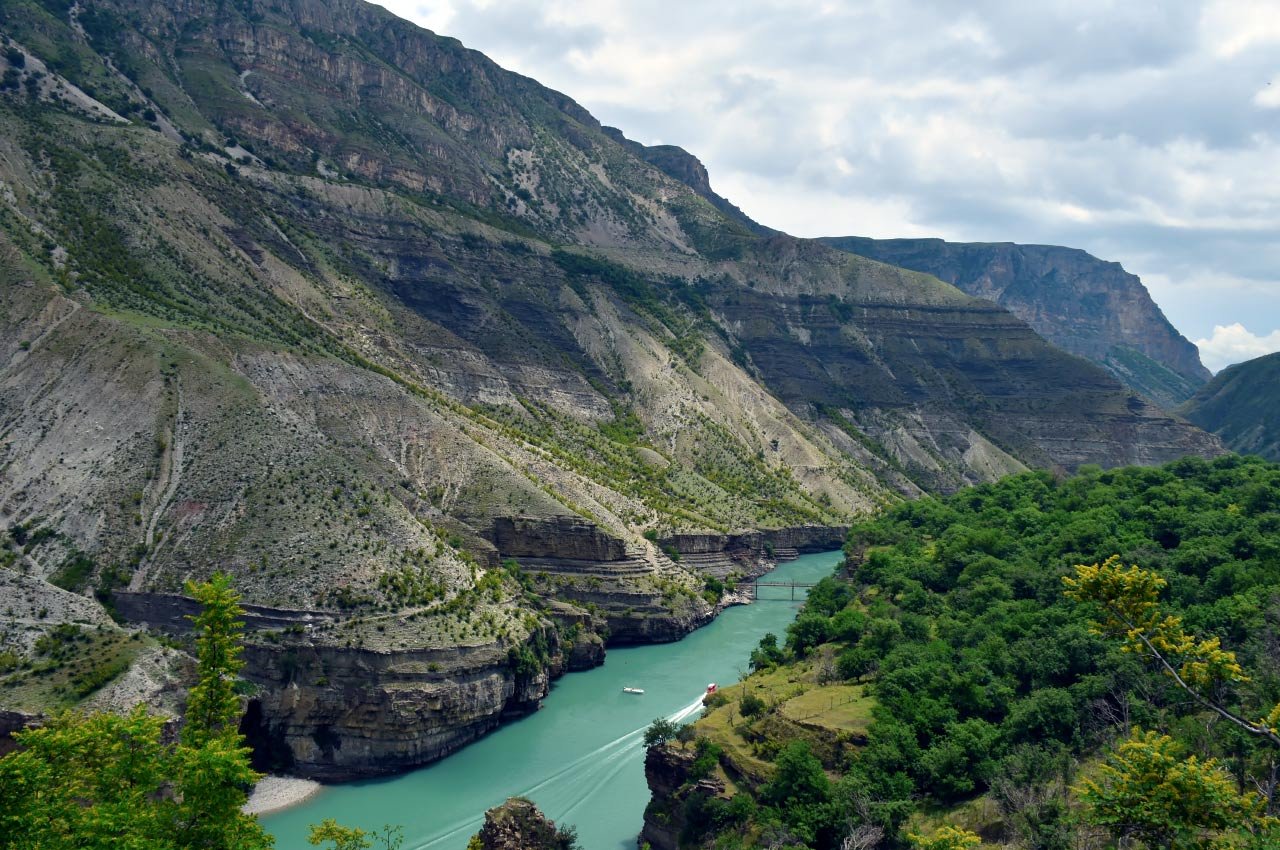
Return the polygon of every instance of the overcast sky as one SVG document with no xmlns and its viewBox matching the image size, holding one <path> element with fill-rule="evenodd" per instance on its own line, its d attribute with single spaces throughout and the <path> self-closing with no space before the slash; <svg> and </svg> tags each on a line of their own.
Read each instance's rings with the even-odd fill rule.
<svg viewBox="0 0 1280 850">
<path fill-rule="evenodd" d="M 952 240 L 1034 242 L 1078 246 L 1140 275 L 1175 326 L 1199 345 L 1210 369 L 1280 349 L 1280 0 L 1215 2 L 1055 0 L 941 0 L 654 2 L 614 0 L 388 0 L 386 7 L 573 97 L 601 120 L 641 142 L 679 144 L 707 164 L 713 187 L 760 222 L 796 235 L 937 236 Z"/>
</svg>

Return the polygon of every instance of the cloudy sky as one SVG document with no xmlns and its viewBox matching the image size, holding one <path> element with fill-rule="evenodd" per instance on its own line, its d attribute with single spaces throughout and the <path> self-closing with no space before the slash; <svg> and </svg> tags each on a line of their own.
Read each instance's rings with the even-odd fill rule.
<svg viewBox="0 0 1280 850">
<path fill-rule="evenodd" d="M 797 235 L 936 236 L 954 240 L 1035 242 L 1078 246 L 1140 275 L 1174 324 L 1199 346 L 1210 369 L 1280 349 L 1280 1 L 1022 0 L 764 0 L 653 2 L 634 0 L 383 0 L 391 11 L 484 52 L 501 64 L 569 94 L 602 120 L 641 142 L 679 144 L 705 161 L 715 188 L 761 222 Z"/>
</svg>

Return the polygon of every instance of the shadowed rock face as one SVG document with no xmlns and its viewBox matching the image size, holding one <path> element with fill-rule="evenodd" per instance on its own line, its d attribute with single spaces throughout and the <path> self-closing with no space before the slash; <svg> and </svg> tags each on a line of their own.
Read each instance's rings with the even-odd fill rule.
<svg viewBox="0 0 1280 850">
<path fill-rule="evenodd" d="M 1220 437 L 1228 448 L 1236 452 L 1259 455 L 1272 460 L 1280 460 L 1280 354 L 1271 354 L 1226 368 L 1201 388 L 1178 412 L 1194 423 Z"/>
<path fill-rule="evenodd" d="M 678 850 L 681 836 L 686 828 L 688 799 L 695 796 L 726 798 L 724 782 L 715 776 L 689 782 L 696 753 L 673 745 L 660 744 L 647 749 L 645 764 L 645 777 L 652 797 L 646 807 L 640 841 L 646 843 L 655 850 Z"/>
<path fill-rule="evenodd" d="M 1127 386 L 1169 409 L 1186 400 L 1211 375 L 1200 362 L 1197 349 L 1169 323 L 1138 278 L 1116 263 L 1102 261 L 1080 250 L 1055 246 L 1002 243 L 951 243 L 936 239 L 902 239 L 880 240 L 856 237 L 837 237 L 822 240 L 830 245 L 863 256 L 931 274 L 976 297 L 993 301 L 1028 323 L 1038 333 L 1062 349 L 1088 358 L 1106 367 Z"/>
<path fill-rule="evenodd" d="M 760 228 L 717 199 L 700 164 L 676 148 L 641 148 L 608 131 L 568 98 L 358 0 L 265 2 L 99 0 L 75 5 L 24 3 L 0 7 L 0 27 L 45 75 L 0 97 L 0 433 L 0 527 L 23 526 L 37 542 L 5 557 L 53 600 L 128 590 L 137 623 L 173 621 L 184 581 L 225 569 L 254 609 L 247 676 L 260 684 L 253 734 L 298 771 L 332 778 L 396 770 L 436 758 L 535 704 L 551 675 L 600 662 L 604 643 L 674 640 L 711 619 L 701 574 L 756 573 L 774 556 L 832 542 L 853 516 L 905 495 L 944 491 L 1027 467 L 1150 462 L 1221 451 L 1215 439 L 1133 397 L 1099 368 L 1059 353 L 1013 316 L 931 277 Z"/>
</svg>

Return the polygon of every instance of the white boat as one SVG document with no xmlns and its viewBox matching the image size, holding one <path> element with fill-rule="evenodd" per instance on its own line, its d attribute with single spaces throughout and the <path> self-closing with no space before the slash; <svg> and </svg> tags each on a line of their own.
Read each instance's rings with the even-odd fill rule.
<svg viewBox="0 0 1280 850">
<path fill-rule="evenodd" d="M 639 688 L 631 687 L 623 687 L 622 690 L 624 693 L 637 694 L 644 694 L 644 690 Z"/>
</svg>

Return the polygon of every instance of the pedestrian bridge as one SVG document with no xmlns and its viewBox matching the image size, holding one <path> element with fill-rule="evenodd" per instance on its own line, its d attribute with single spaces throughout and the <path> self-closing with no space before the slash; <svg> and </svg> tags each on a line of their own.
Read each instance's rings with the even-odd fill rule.
<svg viewBox="0 0 1280 850">
<path fill-rule="evenodd" d="M 796 601 L 796 588 L 808 589 L 814 587 L 814 583 L 757 581 L 752 583 L 752 599 L 759 601 Z M 780 595 L 768 594 L 760 596 L 760 588 L 789 588 L 789 599 L 785 599 Z"/>
</svg>

